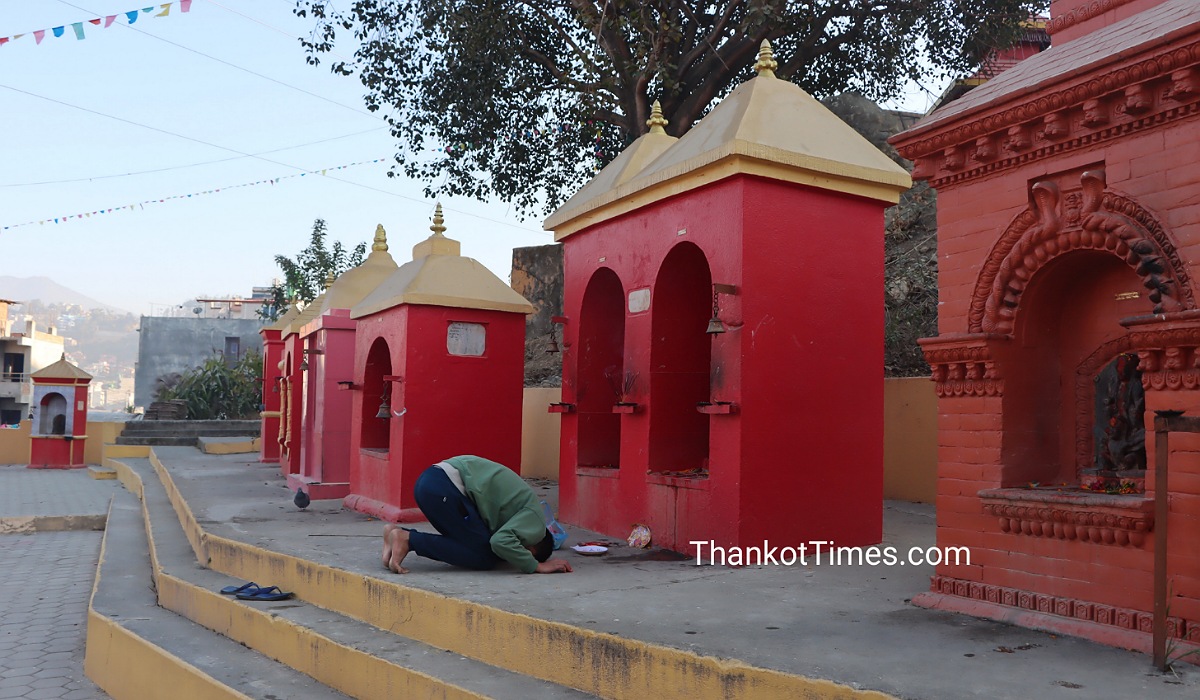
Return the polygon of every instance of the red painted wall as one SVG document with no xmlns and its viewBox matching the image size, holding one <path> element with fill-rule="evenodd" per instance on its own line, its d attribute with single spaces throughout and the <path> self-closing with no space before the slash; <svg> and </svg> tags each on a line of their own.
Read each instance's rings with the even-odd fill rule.
<svg viewBox="0 0 1200 700">
<path fill-rule="evenodd" d="M 288 479 L 292 489 L 303 488 L 314 498 L 343 498 L 349 491 L 352 393 L 338 387 L 338 381 L 351 381 L 354 375 L 355 322 L 349 318 L 349 311 L 335 309 L 314 319 L 301 330 L 306 347 L 316 351 L 309 354 L 304 415 L 302 421 L 304 446 L 299 473 Z"/>
<path fill-rule="evenodd" d="M 882 203 L 741 175 L 658 203 L 578 232 L 564 241 L 565 301 L 563 402 L 576 404 L 580 412 L 562 414 L 560 512 L 563 519 L 616 537 L 628 534 L 632 522 L 650 526 L 657 544 L 681 551 L 694 550 L 691 540 L 748 546 L 767 540 L 795 545 L 810 540 L 833 540 L 846 546 L 877 542 L 882 532 Z M 728 327 L 724 334 L 706 336 L 704 319 L 692 332 L 709 344 L 709 400 L 733 402 L 741 412 L 707 416 L 707 445 L 689 445 L 681 468 L 707 458 L 708 477 L 700 480 L 646 472 L 671 466 L 653 455 L 670 447 L 655 430 L 655 410 L 679 411 L 675 403 L 656 403 L 653 391 L 674 391 L 673 382 L 687 380 L 663 374 L 661 359 L 651 350 L 661 340 L 653 319 L 682 301 L 658 283 L 664 260 L 683 245 L 706 259 L 710 282 L 737 285 L 738 294 L 719 296 L 720 317 Z M 585 291 L 600 270 L 602 275 L 616 274 L 624 293 L 650 288 L 650 310 L 624 313 L 624 369 L 638 372 L 637 413 L 620 415 L 620 461 L 617 469 L 596 469 L 580 463 L 581 426 L 595 406 L 594 392 L 612 392 L 597 380 L 581 344 L 592 336 L 584 308 Z M 711 315 L 711 290 L 699 290 L 703 303 Z"/>
<path fill-rule="evenodd" d="M 285 442 L 281 450 L 280 470 L 282 475 L 296 474 L 300 471 L 303 435 L 302 430 L 302 420 L 304 409 L 305 388 L 304 383 L 304 373 L 299 370 L 299 366 L 304 356 L 302 352 L 304 346 L 300 333 L 292 333 L 284 339 L 285 378 L 288 384 L 286 399 L 288 406 L 286 415 L 283 419 L 287 421 L 285 428 Z"/>
<path fill-rule="evenodd" d="M 352 409 L 355 426 L 374 419 L 382 395 L 369 379 L 366 367 L 371 348 L 382 337 L 390 350 L 391 375 L 404 377 L 402 382 L 392 382 L 390 409 L 405 415 L 389 419 L 388 451 L 363 449 L 363 432 L 355 429 L 351 435 L 350 495 L 345 499 L 346 506 L 391 520 L 422 520 L 411 492 L 417 476 L 432 464 L 458 454 L 477 454 L 520 471 L 525 318 L 523 314 L 425 305 L 402 305 L 359 319 L 355 347 L 355 382 L 362 387 Z M 482 357 L 453 356 L 447 351 L 447 328 L 452 321 L 486 325 L 486 348 Z"/>
<path fill-rule="evenodd" d="M 278 440 L 280 419 L 278 415 L 265 415 L 279 412 L 281 403 L 281 391 L 279 381 L 283 374 L 278 366 L 283 354 L 283 342 L 277 329 L 264 329 L 261 333 L 263 337 L 263 392 L 262 396 L 263 412 L 260 434 L 260 462 L 275 463 L 280 460 L 280 446 Z"/>
</svg>

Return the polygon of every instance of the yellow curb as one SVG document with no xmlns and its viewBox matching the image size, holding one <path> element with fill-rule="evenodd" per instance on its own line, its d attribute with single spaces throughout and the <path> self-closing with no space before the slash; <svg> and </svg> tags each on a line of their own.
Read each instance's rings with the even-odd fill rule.
<svg viewBox="0 0 1200 700">
<path fill-rule="evenodd" d="M 207 533 L 200 527 L 166 470 L 153 452 L 150 458 L 165 486 L 186 533 L 202 564 L 240 580 L 271 581 L 310 603 L 340 613 L 388 631 L 498 667 L 615 700 L 643 700 L 649 697 L 686 697 L 690 700 L 725 700 L 779 697 L 839 700 L 862 699 L 885 700 L 893 697 L 877 691 L 862 691 L 838 683 L 756 667 L 737 660 L 725 660 L 530 617 L 326 566 Z"/>
<path fill-rule="evenodd" d="M 88 467 L 88 473 L 91 478 L 97 480 L 107 480 L 116 479 L 116 471 L 109 467 L 98 467 L 93 465 Z"/>
<path fill-rule="evenodd" d="M 235 442 L 211 442 L 200 439 L 200 445 L 201 449 L 205 454 L 220 455 L 255 453 L 260 451 L 260 438 L 256 438 Z"/>
<path fill-rule="evenodd" d="M 160 606 L 253 649 L 351 697 L 436 697 L 451 700 L 487 700 L 485 696 L 463 689 L 423 673 L 399 666 L 379 657 L 339 644 L 309 629 L 273 615 L 269 611 L 238 604 L 226 597 L 190 583 L 164 571 L 159 564 L 152 524 L 143 500 L 143 515 L 147 529 L 153 573 Z M 122 463 L 125 478 L 141 483 L 141 476 Z"/>
<path fill-rule="evenodd" d="M 105 444 L 102 449 L 103 458 L 101 463 L 105 466 L 109 466 L 105 461 L 110 458 L 116 459 L 123 458 L 145 458 L 149 456 L 150 450 L 150 446 L 146 445 L 129 445 Z"/>
<path fill-rule="evenodd" d="M 102 542 L 97 572 L 89 602 L 84 667 L 85 674 L 103 690 L 116 700 L 141 700 L 145 698 L 162 697 L 164 693 L 183 698 L 248 700 L 252 698 L 222 684 L 192 665 L 154 645 L 93 608 L 95 594 L 99 585 L 107 544 L 107 536 Z"/>
</svg>

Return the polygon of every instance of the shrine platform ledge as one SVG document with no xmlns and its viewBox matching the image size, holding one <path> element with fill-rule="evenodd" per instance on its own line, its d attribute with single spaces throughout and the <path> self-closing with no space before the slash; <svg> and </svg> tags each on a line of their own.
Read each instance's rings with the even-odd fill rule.
<svg viewBox="0 0 1200 700">
<path fill-rule="evenodd" d="M 152 550 L 186 549 L 186 563 L 154 553 L 159 603 L 278 661 L 286 663 L 351 697 L 385 697 L 380 686 L 364 687 L 355 679 L 400 671 L 373 671 L 395 644 L 416 644 L 426 651 L 404 653 L 409 659 L 441 650 L 472 664 L 443 686 L 435 671 L 418 671 L 403 687 L 448 697 L 769 698 L 1079 698 L 1194 698 L 1200 690 L 1200 669 L 1183 663 L 1167 675 L 1154 670 L 1147 655 L 1069 637 L 912 605 L 911 599 L 929 590 L 932 566 L 835 564 L 720 566 L 658 550 L 614 546 L 602 557 L 585 557 L 565 548 L 556 554 L 574 566 L 574 574 L 523 575 L 504 565 L 490 572 L 465 571 L 410 555 L 406 575 L 391 574 L 381 564 L 383 522 L 343 507 L 341 500 L 318 500 L 299 511 L 277 465 L 259 463 L 253 454 L 212 455 L 190 447 L 154 447 L 147 456 L 106 459 L 126 488 L 143 499 Z M 933 547 L 935 524 L 932 506 L 885 501 L 884 547 Z M 246 603 L 215 594 L 218 587 L 247 581 L 279 586 L 296 597 L 279 603 Z M 568 526 L 570 544 L 612 538 Z M 170 521 L 151 513 L 151 490 L 161 489 Z M 532 487 L 554 506 L 557 494 L 554 483 L 531 479 Z M 493 676 L 515 683 L 472 688 L 466 677 Z M 353 640 L 378 634 L 386 638 L 375 646 Z M 172 527 L 180 529 L 177 546 L 167 544 Z M 351 623 L 371 632 L 336 632 Z M 189 669 L 191 660 L 179 656 L 171 663 Z M 180 579 L 162 576 L 172 566 Z"/>
</svg>

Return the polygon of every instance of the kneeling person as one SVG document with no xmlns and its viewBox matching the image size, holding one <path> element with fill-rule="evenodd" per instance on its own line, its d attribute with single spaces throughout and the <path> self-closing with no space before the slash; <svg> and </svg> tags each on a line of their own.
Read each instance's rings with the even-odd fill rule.
<svg viewBox="0 0 1200 700">
<path fill-rule="evenodd" d="M 395 573 L 409 573 L 401 564 L 409 552 L 453 565 L 478 570 L 491 570 L 502 558 L 524 573 L 572 572 L 570 564 L 564 560 L 551 560 L 553 537 L 546 528 L 537 496 L 521 477 L 503 465 L 480 457 L 467 455 L 450 458 L 431 467 L 421 474 L 414 486 L 414 496 L 421 511 L 439 534 L 426 533 L 388 523 L 384 531 L 383 564 Z"/>
</svg>

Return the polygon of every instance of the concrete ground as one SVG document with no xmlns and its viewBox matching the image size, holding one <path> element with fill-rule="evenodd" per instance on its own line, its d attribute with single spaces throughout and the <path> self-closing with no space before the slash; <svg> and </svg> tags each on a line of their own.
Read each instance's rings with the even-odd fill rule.
<svg viewBox="0 0 1200 700">
<path fill-rule="evenodd" d="M 1200 692 L 1200 669 L 1185 664 L 1173 674 L 1157 673 L 1146 655 L 960 615 L 910 606 L 910 597 L 928 589 L 932 566 L 837 566 L 828 564 L 748 566 L 739 568 L 704 565 L 665 552 L 638 550 L 616 546 L 604 557 L 585 557 L 568 550 L 561 553 L 575 568 L 573 575 L 527 576 L 506 568 L 483 573 L 453 569 L 440 563 L 409 556 L 401 583 L 515 612 L 644 641 L 888 693 L 903 698 L 1196 698 Z M 158 453 L 199 521 L 208 532 L 359 573 L 396 580 L 380 563 L 382 522 L 342 508 L 340 501 L 315 501 L 306 511 L 297 510 L 276 465 L 261 465 L 243 456 L 205 456 L 192 449 L 172 448 Z M 885 544 L 928 547 L 934 545 L 934 513 L 929 506 L 892 502 L 885 503 Z M 571 543 L 606 538 L 570 527 Z M 552 482 L 533 483 L 552 504 L 556 498 Z"/>
<path fill-rule="evenodd" d="M 95 700 L 109 697 L 84 676 L 83 666 L 87 603 L 92 589 L 102 534 L 93 527 L 102 523 L 113 491 L 121 487 L 117 482 L 92 480 L 84 470 L 29 470 L 21 466 L 0 466 L 0 534 L 0 552 L 0 698 L 26 698 L 30 700 Z"/>
<path fill-rule="evenodd" d="M 381 522 L 341 507 L 340 501 L 315 501 L 306 511 L 297 510 L 276 466 L 258 464 L 248 455 L 204 455 L 192 448 L 162 448 L 157 451 L 201 524 L 208 532 L 337 567 L 512 611 L 626 637 L 887 693 L 902 698 L 1195 698 L 1200 696 L 1200 668 L 1186 665 L 1172 675 L 1154 671 L 1147 656 L 1082 641 L 909 605 L 912 596 L 928 589 L 931 566 L 872 567 L 823 564 L 731 567 L 702 565 L 661 551 L 614 547 L 604 557 L 586 557 L 564 550 L 575 574 L 530 577 L 506 568 L 484 573 L 457 570 L 411 556 L 405 563 L 413 572 L 402 577 L 387 572 L 380 563 Z M 35 532 L 0 537 L 0 698 L 105 698 L 82 675 L 84 617 L 99 545 L 99 532 Z M 90 480 L 84 471 L 37 471 L 0 466 L 0 518 L 34 515 L 55 516 L 103 513 L 116 482 Z M 933 545 L 934 517 L 930 507 L 893 502 L 885 503 L 885 542 L 902 548 Z M 603 538 L 570 527 L 569 544 Z M 534 487 L 553 504 L 554 484 L 535 481 Z"/>
</svg>

